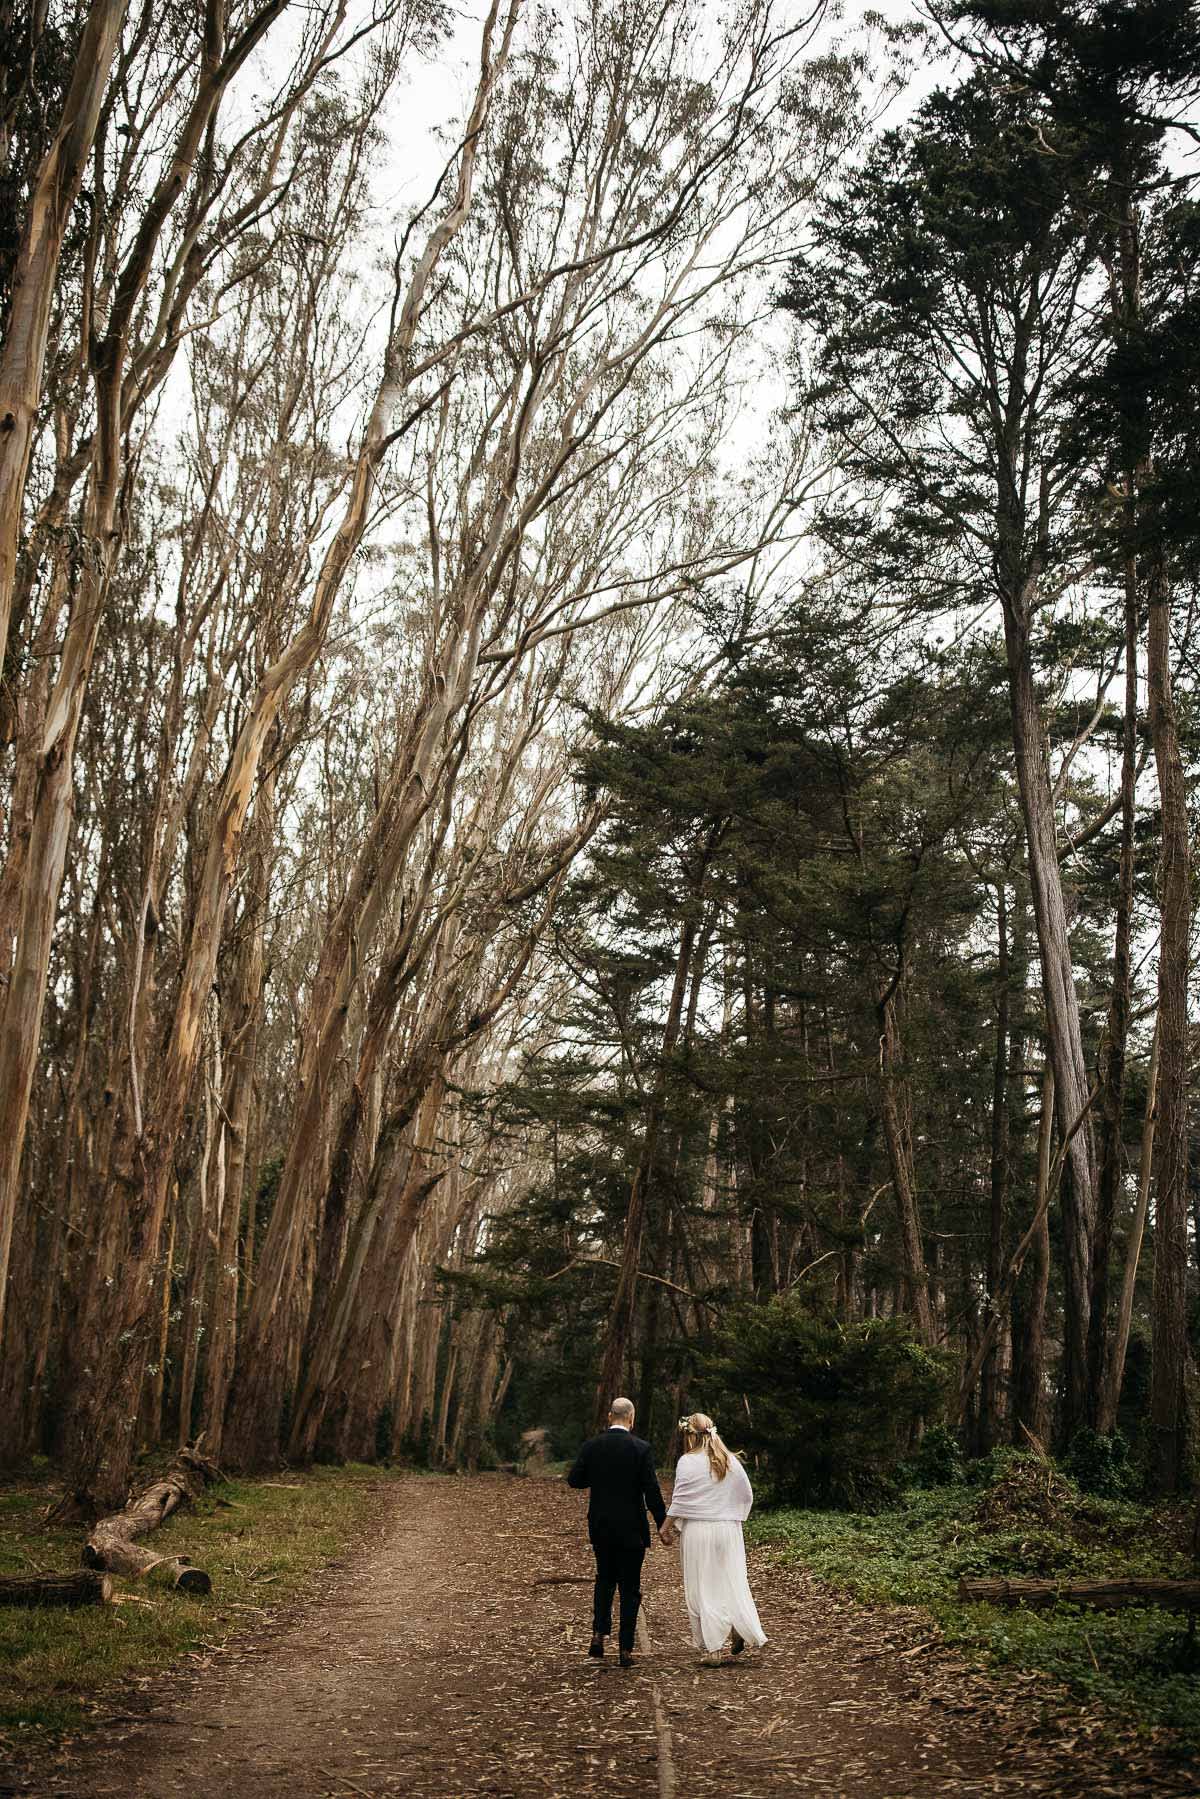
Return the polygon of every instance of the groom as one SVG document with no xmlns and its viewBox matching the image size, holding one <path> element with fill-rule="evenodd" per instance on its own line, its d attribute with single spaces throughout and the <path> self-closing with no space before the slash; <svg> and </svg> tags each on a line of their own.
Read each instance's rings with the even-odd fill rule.
<svg viewBox="0 0 1200 1799">
<path fill-rule="evenodd" d="M 592 1637 L 588 1652 L 591 1657 L 603 1658 L 605 1637 L 611 1634 L 613 1590 L 620 1589 L 619 1660 L 622 1668 L 633 1665 L 633 1647 L 641 1596 L 640 1583 L 643 1558 L 650 1542 L 647 1507 L 660 1528 L 667 1516 L 649 1444 L 631 1434 L 636 1410 L 628 1398 L 616 1398 L 610 1408 L 607 1429 L 584 1444 L 566 1478 L 570 1487 L 589 1490 L 588 1529 L 596 1564 Z"/>
</svg>

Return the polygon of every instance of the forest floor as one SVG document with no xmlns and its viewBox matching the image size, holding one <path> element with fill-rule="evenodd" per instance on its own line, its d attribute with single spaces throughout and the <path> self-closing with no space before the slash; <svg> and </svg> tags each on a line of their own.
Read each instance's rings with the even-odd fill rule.
<svg viewBox="0 0 1200 1799">
<path fill-rule="evenodd" d="M 1127 1795 L 1195 1792 L 1195 1770 L 1171 1765 L 1133 1733 L 1116 1734 L 1110 1718 L 1040 1681 L 981 1674 L 940 1641 L 929 1620 L 832 1595 L 803 1570 L 755 1549 L 750 1572 L 770 1644 L 759 1654 L 703 1668 L 686 1642 L 678 1555 L 656 1547 L 647 1559 L 644 1652 L 633 1671 L 587 1659 L 591 1575 L 580 1499 L 554 1480 L 409 1476 L 381 1482 L 372 1523 L 349 1556 L 327 1568 L 300 1603 L 193 1656 L 189 1667 L 125 1682 L 98 1727 L 0 1776 L 0 1793 L 83 1799 L 119 1794 L 149 1799 L 204 1792 L 216 1799 L 383 1799 L 395 1793 L 419 1796 L 673 1795 L 719 1787 L 728 1799 L 788 1793 L 887 1799 L 943 1794 Z"/>
</svg>

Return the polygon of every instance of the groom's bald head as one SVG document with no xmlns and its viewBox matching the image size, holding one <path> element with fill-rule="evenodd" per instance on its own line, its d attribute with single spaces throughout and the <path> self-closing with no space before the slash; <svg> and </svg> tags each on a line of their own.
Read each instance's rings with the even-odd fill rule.
<svg viewBox="0 0 1200 1799">
<path fill-rule="evenodd" d="M 631 1426 L 635 1415 L 635 1408 L 633 1404 L 628 1398 L 618 1397 L 612 1401 L 609 1412 L 609 1418 L 611 1422 Z"/>
</svg>

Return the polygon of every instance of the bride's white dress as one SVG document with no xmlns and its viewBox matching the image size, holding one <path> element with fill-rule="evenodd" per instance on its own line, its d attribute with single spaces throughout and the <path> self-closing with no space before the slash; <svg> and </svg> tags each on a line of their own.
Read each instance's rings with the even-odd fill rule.
<svg viewBox="0 0 1200 1799">
<path fill-rule="evenodd" d="M 679 1457 L 669 1515 L 682 1529 L 681 1552 L 685 1597 L 694 1646 L 715 1654 L 734 1630 L 751 1646 L 760 1647 L 766 1640 L 748 1583 L 742 1525 L 753 1504 L 751 1483 L 741 1463 L 732 1457 L 724 1480 L 715 1479 L 706 1451 L 702 1449 Z"/>
</svg>

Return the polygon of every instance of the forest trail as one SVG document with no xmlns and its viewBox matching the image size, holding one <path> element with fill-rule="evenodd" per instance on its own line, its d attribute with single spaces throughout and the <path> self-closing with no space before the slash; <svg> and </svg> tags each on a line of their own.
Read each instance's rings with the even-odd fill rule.
<svg viewBox="0 0 1200 1799">
<path fill-rule="evenodd" d="M 788 1793 L 899 1799 L 918 1794 L 1120 1794 L 1188 1789 L 1122 1778 L 1101 1745 L 1075 1730 L 1031 1730 L 1030 1707 L 990 1707 L 985 1683 L 964 1676 L 955 1695 L 924 1676 L 926 1660 L 880 1632 L 878 1614 L 830 1599 L 799 1575 L 772 1570 L 752 1555 L 752 1580 L 770 1642 L 762 1657 L 701 1669 L 685 1638 L 678 1556 L 655 1547 L 646 1561 L 646 1653 L 633 1671 L 589 1660 L 590 1564 L 580 1499 L 554 1480 L 412 1476 L 391 1484 L 369 1542 L 325 1576 L 322 1591 L 267 1632 L 215 1647 L 189 1670 L 154 1682 L 143 1715 L 132 1708 L 68 1751 L 26 1791 L 68 1799 L 167 1799 L 201 1790 L 212 1799 L 361 1799 L 488 1794 L 514 1799 L 590 1794 L 658 1799 L 717 1788 L 729 1799 Z"/>
</svg>

